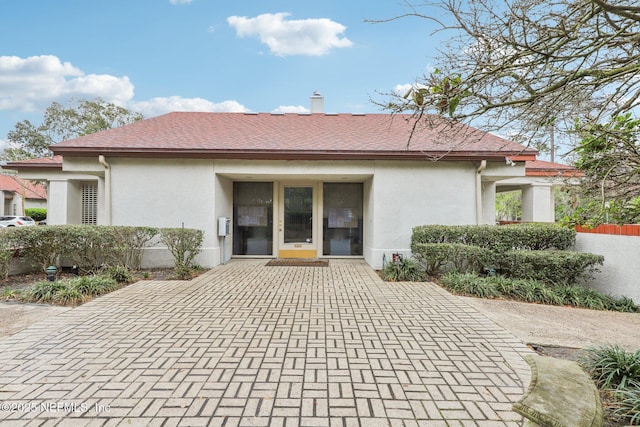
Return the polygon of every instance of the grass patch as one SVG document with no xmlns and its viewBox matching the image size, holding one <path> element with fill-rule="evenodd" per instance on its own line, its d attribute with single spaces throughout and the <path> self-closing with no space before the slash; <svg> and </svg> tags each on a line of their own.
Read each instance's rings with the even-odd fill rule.
<svg viewBox="0 0 640 427">
<path fill-rule="evenodd" d="M 525 279 L 515 279 L 499 276 L 483 277 L 470 273 L 463 274 L 457 273 L 448 273 L 441 277 L 440 284 L 449 291 L 456 294 L 483 298 L 498 299 L 508 299 L 532 303 L 569 306 L 598 310 L 606 310 L 626 312 L 640 312 L 640 306 L 635 305 L 631 299 L 625 297 L 619 298 L 613 297 L 585 287 L 572 285 L 556 286 L 548 285 L 540 281 Z"/>
<path fill-rule="evenodd" d="M 616 345 L 608 345 L 588 349 L 582 357 L 579 362 L 583 367 L 592 377 L 601 388 L 619 390 L 628 386 L 630 382 L 640 383 L 640 349 L 633 353 L 627 351 Z"/>
<path fill-rule="evenodd" d="M 578 362 L 592 378 L 602 391 L 610 396 L 612 409 L 611 413 L 612 417 L 629 425 L 640 425 L 640 348 L 634 352 L 629 352 L 615 345 L 607 345 L 587 349 Z"/>
<path fill-rule="evenodd" d="M 55 281 L 41 281 L 36 283 L 28 290 L 19 294 L 18 299 L 23 302 L 29 302 L 64 305 L 78 305 L 84 303 L 92 298 L 118 289 L 121 286 L 112 278 L 100 275 L 85 276 Z"/>
<path fill-rule="evenodd" d="M 382 276 L 383 280 L 392 282 L 407 281 L 423 281 L 425 278 L 424 270 L 417 262 L 410 258 L 404 258 L 397 262 L 387 262 L 382 271 Z"/>
</svg>

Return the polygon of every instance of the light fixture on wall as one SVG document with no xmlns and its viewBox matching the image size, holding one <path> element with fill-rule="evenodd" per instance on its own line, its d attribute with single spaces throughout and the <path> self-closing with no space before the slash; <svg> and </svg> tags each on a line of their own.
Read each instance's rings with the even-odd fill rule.
<svg viewBox="0 0 640 427">
<path fill-rule="evenodd" d="M 505 157 L 505 163 L 510 166 L 515 166 L 515 162 L 510 158 L 509 157 Z"/>
</svg>

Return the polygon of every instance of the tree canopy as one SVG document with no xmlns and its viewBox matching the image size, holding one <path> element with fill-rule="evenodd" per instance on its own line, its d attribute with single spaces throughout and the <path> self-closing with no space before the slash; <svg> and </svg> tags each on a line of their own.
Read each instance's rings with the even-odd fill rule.
<svg viewBox="0 0 640 427">
<path fill-rule="evenodd" d="M 440 49 L 435 61 L 434 71 L 420 77 L 408 92 L 387 94 L 389 100 L 379 104 L 392 112 L 413 114 L 416 119 L 422 119 L 434 112 L 454 120 L 464 121 L 489 131 L 507 128 L 527 132 L 532 137 L 548 133 L 549 126 L 564 126 L 564 130 L 575 130 L 575 119 L 580 118 L 580 123 L 607 121 L 611 118 L 630 111 L 640 104 L 640 7 L 627 0 L 443 0 L 438 2 L 406 3 L 409 12 L 395 18 L 418 17 L 435 22 L 438 32 L 446 31 L 452 37 Z"/>
<path fill-rule="evenodd" d="M 141 114 L 105 101 L 100 98 L 92 100 L 81 100 L 73 101 L 70 106 L 66 107 L 54 101 L 46 110 L 43 122 L 36 126 L 27 119 L 16 124 L 14 129 L 8 132 L 7 138 L 10 146 L 5 149 L 1 157 L 5 161 L 14 161 L 47 156 L 51 154 L 48 146 L 66 140 L 135 122 L 144 118 Z"/>
</svg>

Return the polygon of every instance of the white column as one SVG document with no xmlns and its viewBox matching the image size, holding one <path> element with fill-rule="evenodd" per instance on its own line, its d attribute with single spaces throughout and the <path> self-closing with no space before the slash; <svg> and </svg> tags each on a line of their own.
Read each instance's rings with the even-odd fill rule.
<svg viewBox="0 0 640 427">
<path fill-rule="evenodd" d="M 68 186 L 69 184 L 67 180 L 48 180 L 47 199 L 47 223 L 50 225 L 58 225 L 67 224 L 68 206 Z"/>
<path fill-rule="evenodd" d="M 553 185 L 544 183 L 546 184 L 534 184 L 524 187 L 522 191 L 522 222 L 555 222 Z"/>
<path fill-rule="evenodd" d="M 482 184 L 482 207 L 483 211 L 482 218 L 482 223 L 485 224 L 494 225 L 496 222 L 496 183 L 493 181 L 484 181 Z"/>
</svg>

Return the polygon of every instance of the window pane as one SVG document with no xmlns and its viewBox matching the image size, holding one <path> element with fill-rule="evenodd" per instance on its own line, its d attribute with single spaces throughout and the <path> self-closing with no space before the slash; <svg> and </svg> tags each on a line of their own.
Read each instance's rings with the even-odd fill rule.
<svg viewBox="0 0 640 427">
<path fill-rule="evenodd" d="M 233 211 L 233 255 L 272 255 L 273 251 L 273 183 L 269 182 L 234 182 Z"/>
<path fill-rule="evenodd" d="M 312 220 L 313 206 L 313 187 L 284 187 L 284 243 L 311 243 L 313 232 Z"/>
<path fill-rule="evenodd" d="M 361 256 L 363 252 L 362 238 L 363 234 L 363 183 L 325 183 L 323 194 L 323 255 L 344 255 Z"/>
</svg>

